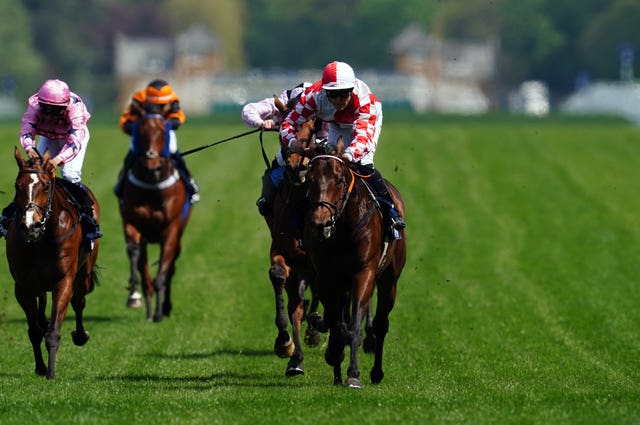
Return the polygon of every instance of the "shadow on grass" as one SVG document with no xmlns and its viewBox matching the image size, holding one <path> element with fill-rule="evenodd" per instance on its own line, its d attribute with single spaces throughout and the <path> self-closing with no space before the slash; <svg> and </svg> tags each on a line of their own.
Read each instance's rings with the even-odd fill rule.
<svg viewBox="0 0 640 425">
<path fill-rule="evenodd" d="M 269 357 L 274 356 L 273 351 L 267 350 L 245 349 L 221 349 L 216 351 L 197 353 L 188 353 L 184 354 L 180 353 L 173 354 L 159 353 L 153 353 L 149 354 L 150 357 L 154 357 L 160 359 L 167 359 L 171 360 L 182 359 L 204 359 L 213 358 L 219 356 L 233 356 L 256 357 Z"/>
<path fill-rule="evenodd" d="M 205 390 L 218 387 L 234 387 L 277 388 L 285 388 L 303 384 L 302 380 L 298 379 L 285 378 L 284 375 L 269 375 L 258 373 L 219 372 L 209 375 L 177 376 L 170 376 L 155 374 L 139 374 L 105 375 L 96 376 L 96 381 L 113 382 L 119 382 L 148 384 L 152 386 L 158 386 L 165 390 L 171 390 L 182 391 L 186 389 L 197 390 Z"/>
</svg>

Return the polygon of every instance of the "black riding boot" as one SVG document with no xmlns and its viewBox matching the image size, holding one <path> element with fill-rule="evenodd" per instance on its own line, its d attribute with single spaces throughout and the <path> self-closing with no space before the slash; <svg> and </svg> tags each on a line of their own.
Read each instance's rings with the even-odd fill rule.
<svg viewBox="0 0 640 425">
<path fill-rule="evenodd" d="M 187 167 L 185 162 L 181 154 L 177 151 L 171 155 L 171 157 L 177 169 L 179 174 L 185 185 L 188 195 L 189 195 L 191 204 L 194 204 L 200 201 L 199 188 L 198 184 L 195 181 Z"/>
<path fill-rule="evenodd" d="M 281 167 L 274 161 L 271 168 L 266 169 L 262 177 L 262 184 L 261 195 L 256 204 L 261 215 L 265 217 L 270 216 L 274 200 L 276 196 L 284 171 L 283 167 Z"/>
<path fill-rule="evenodd" d="M 367 179 L 366 181 L 374 192 L 378 201 L 383 208 L 386 218 L 386 226 L 394 240 L 401 239 L 400 230 L 406 227 L 406 225 L 402 218 L 396 210 L 391 197 L 380 173 L 377 169 L 373 169 L 373 171 Z"/>
<path fill-rule="evenodd" d="M 15 212 L 15 204 L 12 200 L 12 202 L 4 208 L 0 217 L 0 237 L 6 237 L 8 232 L 9 222 L 12 219 Z"/>
<path fill-rule="evenodd" d="M 85 185 L 80 182 L 75 184 L 81 190 L 77 190 L 73 193 L 77 198 L 77 203 L 78 201 L 81 217 L 81 225 L 85 239 L 91 243 L 94 240 L 102 237 L 103 235 L 99 225 L 94 218 L 93 201 L 89 195 L 88 190 Z"/>
<path fill-rule="evenodd" d="M 126 154 L 124 161 L 123 166 L 118 176 L 117 182 L 113 189 L 115 194 L 118 198 L 122 198 L 122 192 L 124 181 L 129 170 L 132 166 L 134 162 L 135 158 L 134 153 L 130 150 Z"/>
</svg>

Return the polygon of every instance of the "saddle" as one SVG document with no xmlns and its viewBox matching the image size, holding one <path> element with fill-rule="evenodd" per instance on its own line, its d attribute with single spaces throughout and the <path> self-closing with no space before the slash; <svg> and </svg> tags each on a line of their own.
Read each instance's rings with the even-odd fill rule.
<svg viewBox="0 0 640 425">
<path fill-rule="evenodd" d="M 58 177 L 56 177 L 56 184 L 59 184 L 62 188 L 67 196 L 67 198 L 72 205 L 76 207 L 79 212 L 82 213 L 91 212 L 93 206 L 93 202 L 84 189 L 78 184 L 76 184 Z"/>
</svg>

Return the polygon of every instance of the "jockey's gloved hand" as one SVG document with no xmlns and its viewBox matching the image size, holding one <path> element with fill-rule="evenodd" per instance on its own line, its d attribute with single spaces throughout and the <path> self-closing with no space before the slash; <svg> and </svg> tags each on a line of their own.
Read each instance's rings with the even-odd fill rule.
<svg viewBox="0 0 640 425">
<path fill-rule="evenodd" d="M 344 152 L 342 155 L 342 159 L 346 162 L 353 162 L 353 158 L 352 154 L 348 152 Z"/>
</svg>

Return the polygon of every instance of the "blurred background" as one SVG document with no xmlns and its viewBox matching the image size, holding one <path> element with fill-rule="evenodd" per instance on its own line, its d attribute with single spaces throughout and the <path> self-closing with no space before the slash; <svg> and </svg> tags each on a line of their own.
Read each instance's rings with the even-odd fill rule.
<svg viewBox="0 0 640 425">
<path fill-rule="evenodd" d="M 305 80 L 318 80 L 325 64 L 336 59 L 348 62 L 382 100 L 386 109 L 408 109 L 419 113 L 478 114 L 503 111 L 541 116 L 551 112 L 616 114 L 640 123 L 640 89 L 634 78 L 635 54 L 640 44 L 640 3 L 636 0 L 445 0 L 288 0 L 69 0 L 53 2 L 44 0 L 0 1 L 0 55 L 0 116 L 21 115 L 27 97 L 37 90 L 46 78 L 61 77 L 88 103 L 92 112 L 119 113 L 135 89 L 142 88 L 152 78 L 166 78 L 178 93 L 187 114 L 202 115 L 239 110 L 244 103 L 272 95 Z"/>
</svg>

